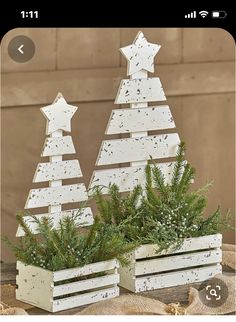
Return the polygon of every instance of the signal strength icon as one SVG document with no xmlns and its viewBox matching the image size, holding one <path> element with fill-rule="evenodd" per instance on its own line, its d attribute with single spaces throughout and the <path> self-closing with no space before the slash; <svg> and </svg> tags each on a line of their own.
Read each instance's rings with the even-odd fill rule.
<svg viewBox="0 0 236 322">
<path fill-rule="evenodd" d="M 196 18 L 196 11 L 194 11 L 190 13 L 185 15 L 185 18 Z"/>
<path fill-rule="evenodd" d="M 199 14 L 200 15 L 204 18 L 208 15 L 208 12 L 206 11 L 200 11 Z"/>
</svg>

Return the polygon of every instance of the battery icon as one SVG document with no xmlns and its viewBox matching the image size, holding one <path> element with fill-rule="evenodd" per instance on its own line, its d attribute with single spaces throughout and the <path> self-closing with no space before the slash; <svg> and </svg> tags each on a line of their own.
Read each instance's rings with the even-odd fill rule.
<svg viewBox="0 0 236 322">
<path fill-rule="evenodd" d="M 212 11 L 211 16 L 212 14 L 212 18 L 225 18 L 227 15 L 228 14 L 224 11 Z"/>
</svg>

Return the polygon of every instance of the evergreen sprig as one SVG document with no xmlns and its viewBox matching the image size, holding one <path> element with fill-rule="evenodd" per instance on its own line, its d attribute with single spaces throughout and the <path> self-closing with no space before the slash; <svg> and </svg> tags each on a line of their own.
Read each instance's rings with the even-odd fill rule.
<svg viewBox="0 0 236 322">
<path fill-rule="evenodd" d="M 172 175 L 170 182 L 167 181 L 158 164 L 154 162 L 146 166 L 146 176 L 145 191 L 139 186 L 135 187 L 133 191 L 125 195 L 120 193 L 118 187 L 114 184 L 108 187 L 108 195 L 104 197 L 100 188 L 96 188 L 95 196 L 101 218 L 106 222 L 111 224 L 118 225 L 127 240 L 131 242 L 135 242 L 139 244 L 154 243 L 158 245 L 160 251 L 174 246 L 178 247 L 183 242 L 184 238 L 208 235 L 217 233 L 224 229 L 230 229 L 231 216 L 230 211 L 224 219 L 219 208 L 209 217 L 205 218 L 204 213 L 207 203 L 207 198 L 204 194 L 210 187 L 211 183 L 206 184 L 205 186 L 195 191 L 190 191 L 195 175 L 195 170 L 189 163 L 185 161 L 185 143 L 181 142 L 178 149 Z"/>
<path fill-rule="evenodd" d="M 18 260 L 22 261 L 26 264 L 38 266 L 48 270 L 55 271 L 68 268 L 77 267 L 96 262 L 118 258 L 123 265 L 127 264 L 126 253 L 134 249 L 135 245 L 127 242 L 122 233 L 117 226 L 104 223 L 97 217 L 95 217 L 94 224 L 89 227 L 83 228 L 79 227 L 74 217 L 65 217 L 60 220 L 58 229 L 53 227 L 53 223 L 51 219 L 47 217 L 39 219 L 35 216 L 31 216 L 32 220 L 37 224 L 37 235 L 34 235 L 23 218 L 23 214 L 17 214 L 17 220 L 25 234 L 20 240 L 18 244 L 14 244 L 6 237 L 2 238 L 12 250 Z"/>
</svg>

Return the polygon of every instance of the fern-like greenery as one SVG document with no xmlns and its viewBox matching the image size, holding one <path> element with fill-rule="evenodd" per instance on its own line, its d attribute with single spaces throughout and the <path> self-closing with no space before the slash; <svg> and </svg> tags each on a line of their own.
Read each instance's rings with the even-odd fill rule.
<svg viewBox="0 0 236 322">
<path fill-rule="evenodd" d="M 146 180 L 145 191 L 139 186 L 135 187 L 134 190 L 125 196 L 122 195 L 116 185 L 111 185 L 108 189 L 108 196 L 104 197 L 101 190 L 98 187 L 95 192 L 95 197 L 98 207 L 100 215 L 104 221 L 110 224 L 118 225 L 127 240 L 131 242 L 137 242 L 138 244 L 153 243 L 157 244 L 160 250 L 166 249 L 174 245 L 177 247 L 181 244 L 184 238 L 201 236 L 218 233 L 223 229 L 230 229 L 231 214 L 228 212 L 225 218 L 222 218 L 219 206 L 211 216 L 204 218 L 204 213 L 207 203 L 207 198 L 203 193 L 207 191 L 211 183 L 196 191 L 189 191 L 195 176 L 195 170 L 189 163 L 185 161 L 185 145 L 182 141 L 179 146 L 176 158 L 174 165 L 172 177 L 169 183 L 166 180 L 163 173 L 155 162 L 146 166 Z"/>
<path fill-rule="evenodd" d="M 31 216 L 33 221 L 37 223 L 38 230 L 37 235 L 33 235 L 23 218 L 23 214 L 17 214 L 17 220 L 23 229 L 25 234 L 20 240 L 18 244 L 13 244 L 8 238 L 4 237 L 3 239 L 13 251 L 17 259 L 27 264 L 41 267 L 52 271 L 81 266 L 92 263 L 117 258 L 123 265 L 127 264 L 126 253 L 134 249 L 135 245 L 126 241 L 123 233 L 119 230 L 117 226 L 111 225 L 104 223 L 96 216 L 94 224 L 86 228 L 79 228 L 75 221 L 76 217 L 65 217 L 60 220 L 58 229 L 53 228 L 53 223 L 48 217 L 44 217 L 38 220 L 35 216 Z"/>
</svg>

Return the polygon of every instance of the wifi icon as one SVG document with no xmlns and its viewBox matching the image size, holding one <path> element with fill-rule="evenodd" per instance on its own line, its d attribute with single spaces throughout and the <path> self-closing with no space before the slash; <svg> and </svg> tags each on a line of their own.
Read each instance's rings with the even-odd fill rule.
<svg viewBox="0 0 236 322">
<path fill-rule="evenodd" d="M 202 16 L 201 17 L 205 18 L 208 14 L 208 12 L 206 11 L 201 11 L 198 13 Z"/>
</svg>

